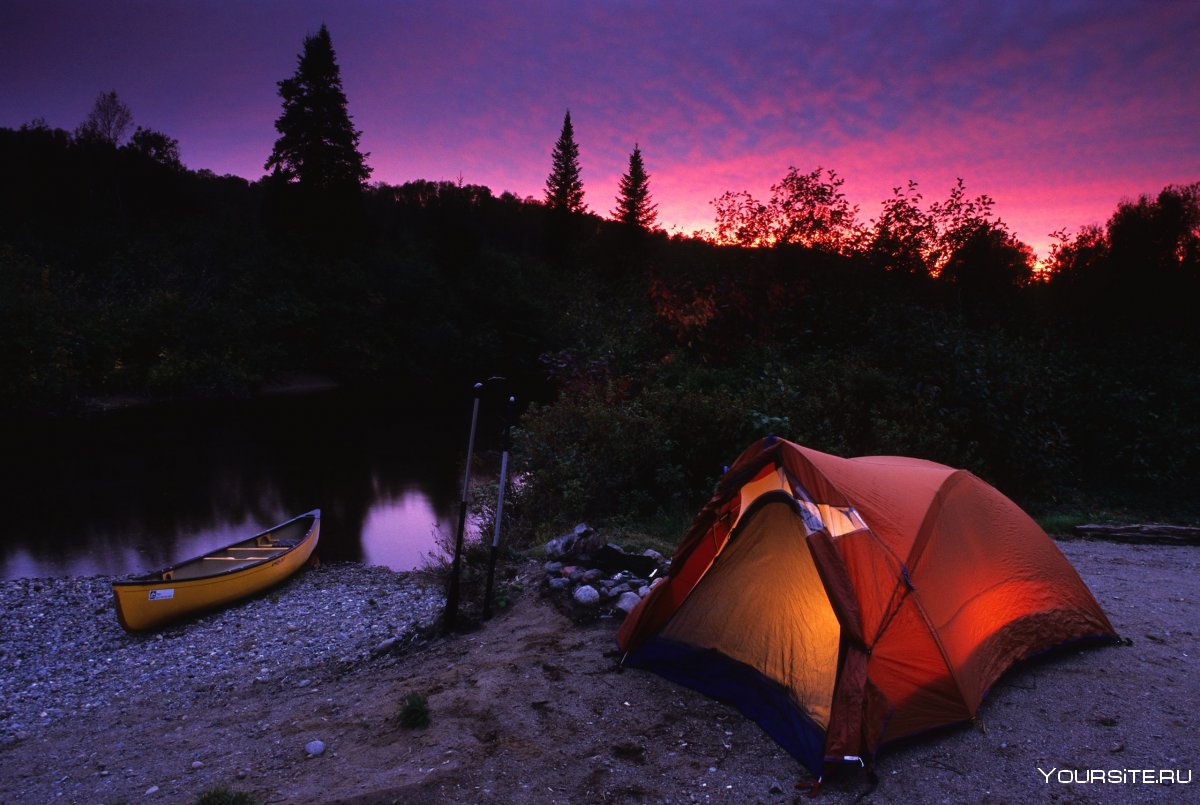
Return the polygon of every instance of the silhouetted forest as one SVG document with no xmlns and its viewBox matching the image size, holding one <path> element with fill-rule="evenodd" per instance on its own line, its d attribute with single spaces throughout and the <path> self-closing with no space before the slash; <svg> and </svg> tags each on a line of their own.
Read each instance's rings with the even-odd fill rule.
<svg viewBox="0 0 1200 805">
<path fill-rule="evenodd" d="M 704 501 L 722 467 L 753 439 L 768 431 L 836 454 L 910 454 L 969 468 L 1031 507 L 1107 506 L 1190 515 L 1200 461 L 1200 184 L 1173 187 L 1121 203 L 1106 223 L 1063 236 L 1043 268 L 991 213 L 991 200 L 954 187 L 945 201 L 926 204 L 912 184 L 885 203 L 879 220 L 861 224 L 832 171 L 788 172 L 766 203 L 734 191 L 716 200 L 718 243 L 651 231 L 581 212 L 549 214 L 547 204 L 469 184 L 419 181 L 305 197 L 278 172 L 257 182 L 185 169 L 169 136 L 142 130 L 127 145 L 35 124 L 0 131 L 0 399 L 9 417 L 75 414 L 104 396 L 243 396 L 292 373 L 315 373 L 412 402 L 461 404 L 475 380 L 506 374 L 529 406 L 521 421 L 519 459 L 531 473 L 520 500 L 547 528 L 581 519 L 672 523 Z"/>
</svg>

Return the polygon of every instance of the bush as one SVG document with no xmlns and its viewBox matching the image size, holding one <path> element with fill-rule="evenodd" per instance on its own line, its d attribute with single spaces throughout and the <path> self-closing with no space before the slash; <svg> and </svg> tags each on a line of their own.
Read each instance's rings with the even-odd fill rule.
<svg viewBox="0 0 1200 805">
<path fill-rule="evenodd" d="M 528 487 L 521 505 L 543 525 L 551 528 L 586 520 L 603 520 L 624 515 L 643 516 L 653 512 L 656 506 L 655 494 L 663 481 L 672 481 L 671 458 L 675 448 L 656 413 L 616 384 L 609 382 L 585 386 L 549 405 L 530 407 L 517 434 L 517 453 L 525 463 Z"/>
</svg>

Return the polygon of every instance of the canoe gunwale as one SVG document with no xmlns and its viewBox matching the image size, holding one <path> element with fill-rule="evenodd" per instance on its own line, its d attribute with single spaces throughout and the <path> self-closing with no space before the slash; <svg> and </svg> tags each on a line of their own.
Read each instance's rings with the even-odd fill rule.
<svg viewBox="0 0 1200 805">
<path fill-rule="evenodd" d="M 185 586 L 193 582 L 201 582 L 246 572 L 279 559 L 303 547 L 311 538 L 320 521 L 320 509 L 314 509 L 249 537 L 238 540 L 225 546 L 207 551 L 197 556 L 171 564 L 163 568 L 112 582 L 113 587 L 122 587 Z M 289 546 L 271 555 L 250 563 L 201 575 L 182 578 L 163 578 L 165 574 L 187 565 L 202 561 L 208 557 L 236 546 L 276 532 L 306 518 L 312 518 L 312 523 L 302 536 Z M 268 550 L 272 546 L 263 546 L 261 550 Z"/>
</svg>

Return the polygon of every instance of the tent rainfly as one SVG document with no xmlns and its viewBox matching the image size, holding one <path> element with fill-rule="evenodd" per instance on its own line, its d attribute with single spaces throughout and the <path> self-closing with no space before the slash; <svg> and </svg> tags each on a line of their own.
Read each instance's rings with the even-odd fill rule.
<svg viewBox="0 0 1200 805">
<path fill-rule="evenodd" d="M 869 763 L 880 745 L 901 737 L 972 718 L 990 686 L 1016 661 L 1060 644 L 1091 637 L 1116 639 L 1115 631 L 1090 591 L 1050 538 L 1018 506 L 971 473 L 924 460 L 899 457 L 839 458 L 769 436 L 747 449 L 734 463 L 679 545 L 668 576 L 631 612 L 616 635 L 627 665 L 641 667 L 735 705 L 819 778 L 829 763 Z"/>
</svg>

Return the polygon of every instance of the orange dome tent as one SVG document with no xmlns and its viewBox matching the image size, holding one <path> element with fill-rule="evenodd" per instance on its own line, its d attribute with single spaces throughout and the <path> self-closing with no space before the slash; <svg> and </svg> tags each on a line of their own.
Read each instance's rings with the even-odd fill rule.
<svg viewBox="0 0 1200 805">
<path fill-rule="evenodd" d="M 678 547 L 668 576 L 630 614 L 616 635 L 628 665 L 645 668 L 739 707 L 818 777 L 826 763 L 870 758 L 881 743 L 974 716 L 988 688 L 1016 661 L 1064 642 L 1090 637 L 1117 638 L 1112 625 L 1073 567 L 1036 523 L 1010 500 L 969 472 L 918 459 L 895 457 L 840 458 L 770 437 L 748 448 L 735 462 Z"/>
</svg>

